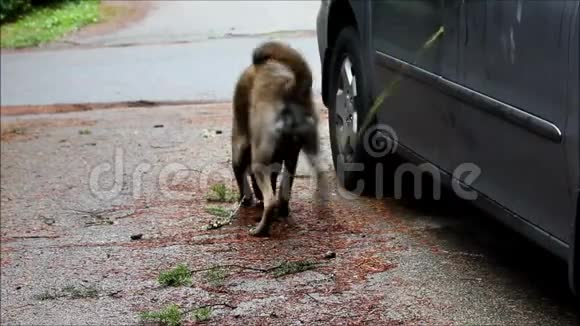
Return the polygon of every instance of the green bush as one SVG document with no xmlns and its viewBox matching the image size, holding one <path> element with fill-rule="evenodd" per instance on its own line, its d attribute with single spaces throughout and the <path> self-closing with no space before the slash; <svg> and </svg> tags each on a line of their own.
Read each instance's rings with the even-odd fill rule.
<svg viewBox="0 0 580 326">
<path fill-rule="evenodd" d="M 31 0 L 0 0 L 0 23 L 3 23 L 15 20 L 18 16 L 24 13 L 29 10 L 32 6 Z"/>
<path fill-rule="evenodd" d="M 32 8 L 37 7 L 49 6 L 57 3 L 69 1 L 83 1 L 81 0 L 0 0 L 0 24 L 10 22 L 16 20 L 20 16 L 30 11 Z"/>
</svg>

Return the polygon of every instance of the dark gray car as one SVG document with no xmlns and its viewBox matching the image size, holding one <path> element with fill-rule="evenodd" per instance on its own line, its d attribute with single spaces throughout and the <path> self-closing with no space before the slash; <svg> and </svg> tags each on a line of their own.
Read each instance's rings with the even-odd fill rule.
<svg viewBox="0 0 580 326">
<path fill-rule="evenodd" d="M 317 22 L 318 41 L 322 65 L 323 100 L 329 111 L 332 151 L 338 178 L 347 190 L 375 192 L 388 184 L 395 195 L 404 193 L 403 174 L 412 175 L 415 196 L 425 171 L 430 173 L 432 181 L 438 181 L 521 233 L 568 262 L 571 289 L 579 290 L 579 251 L 578 194 L 580 177 L 579 148 L 579 1 L 540 1 L 418 0 L 350 1 L 322 1 Z M 411 163 L 395 164 L 401 157 Z M 377 168 L 377 162 L 388 163 Z M 375 112 L 374 103 L 380 103 Z"/>
</svg>

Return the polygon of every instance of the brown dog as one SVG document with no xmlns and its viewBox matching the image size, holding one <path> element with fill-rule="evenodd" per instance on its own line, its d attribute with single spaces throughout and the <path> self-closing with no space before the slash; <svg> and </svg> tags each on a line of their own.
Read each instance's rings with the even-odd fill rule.
<svg viewBox="0 0 580 326">
<path fill-rule="evenodd" d="M 251 206 L 254 202 L 247 176 L 251 176 L 252 184 L 256 199 L 263 200 L 264 208 L 260 223 L 250 234 L 258 236 L 267 236 L 277 207 L 279 216 L 288 216 L 290 195 L 299 155 L 301 149 L 307 156 L 309 162 L 315 170 L 319 188 L 324 183 L 319 161 L 318 119 L 312 97 L 312 76 L 311 71 L 305 60 L 297 51 L 282 43 L 276 42 L 265 42 L 254 50 L 252 65 L 245 69 L 237 82 L 234 94 L 234 113 L 232 137 L 232 163 L 243 206 Z M 277 200 L 275 199 L 277 178 L 283 165 L 285 170 Z"/>
</svg>

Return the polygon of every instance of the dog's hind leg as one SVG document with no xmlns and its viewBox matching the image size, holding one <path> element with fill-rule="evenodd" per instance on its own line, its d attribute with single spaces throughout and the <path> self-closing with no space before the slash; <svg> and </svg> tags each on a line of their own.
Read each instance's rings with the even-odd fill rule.
<svg viewBox="0 0 580 326">
<path fill-rule="evenodd" d="M 251 176 L 252 186 L 256 199 L 262 202 L 263 200 L 263 196 L 261 191 L 257 183 L 256 178 L 254 173 L 253 172 L 249 175 Z"/>
<path fill-rule="evenodd" d="M 275 197 L 277 190 L 277 182 L 279 174 L 282 172 L 282 165 L 283 161 L 276 160 L 269 166 L 271 166 L 270 171 L 271 171 L 270 178 L 271 186 L 273 190 L 273 194 Z"/>
<path fill-rule="evenodd" d="M 278 212 L 279 216 L 284 217 L 289 216 L 289 203 L 291 192 L 298 162 L 299 154 L 300 150 L 291 150 L 286 157 L 286 159 L 284 162 L 285 170 L 282 178 L 280 190 L 278 194 Z"/>
<path fill-rule="evenodd" d="M 249 145 L 243 144 L 238 144 L 237 146 L 233 146 L 232 153 L 232 160 L 233 168 L 240 196 L 239 199 L 241 202 L 242 206 L 247 207 L 253 205 L 253 200 L 252 191 L 248 182 L 248 171 L 250 167 L 251 157 L 251 149 Z"/>
<path fill-rule="evenodd" d="M 250 231 L 250 234 L 254 236 L 269 236 L 270 226 L 273 219 L 276 206 L 276 202 L 270 176 L 271 172 L 270 168 L 261 164 L 257 164 L 252 167 L 257 183 L 262 192 L 263 196 L 264 209 L 259 223 L 256 228 Z"/>
<path fill-rule="evenodd" d="M 252 171 L 256 178 L 256 182 L 262 193 L 264 208 L 260 222 L 250 233 L 252 236 L 269 236 L 270 226 L 272 222 L 277 204 L 272 183 L 272 172 L 278 172 L 280 168 L 280 164 L 272 161 L 275 142 L 271 142 L 272 138 L 268 137 L 268 141 L 262 143 L 258 145 L 252 146 Z"/>
</svg>

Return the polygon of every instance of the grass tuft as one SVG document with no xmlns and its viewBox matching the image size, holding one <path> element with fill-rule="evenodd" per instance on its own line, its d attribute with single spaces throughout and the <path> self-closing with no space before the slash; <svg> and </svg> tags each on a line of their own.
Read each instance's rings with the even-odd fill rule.
<svg viewBox="0 0 580 326">
<path fill-rule="evenodd" d="M 207 197 L 207 201 L 214 202 L 236 202 L 238 194 L 234 191 L 227 188 L 227 186 L 223 183 L 218 183 L 213 185 L 210 189 L 210 193 Z"/>
<path fill-rule="evenodd" d="M 215 206 L 211 206 L 206 208 L 206 212 L 217 217 L 226 218 L 230 216 L 231 215 L 231 211 L 222 207 Z"/>
<path fill-rule="evenodd" d="M 178 306 L 174 304 L 172 304 L 158 311 L 154 311 L 144 312 L 140 313 L 140 317 L 143 322 L 154 322 L 166 326 L 182 326 L 182 316 L 183 314 Z"/>
<path fill-rule="evenodd" d="M 34 296 L 34 299 L 42 301 L 59 299 L 60 298 L 80 299 L 91 298 L 98 298 L 98 291 L 95 287 L 89 286 L 88 287 L 82 286 L 78 287 L 73 285 L 69 285 L 64 287 L 59 291 L 48 291 L 48 290 Z"/>
<path fill-rule="evenodd" d="M 204 322 L 209 321 L 214 310 L 210 307 L 202 307 L 197 309 L 192 312 L 195 321 L 200 322 Z"/>
<path fill-rule="evenodd" d="M 225 280 L 228 275 L 228 273 L 224 268 L 220 267 L 215 267 L 205 272 L 204 276 L 207 281 L 213 286 L 221 286 L 223 285 Z"/>
<path fill-rule="evenodd" d="M 274 269 L 272 271 L 272 275 L 277 278 L 286 275 L 298 273 L 314 269 L 316 265 L 314 262 L 306 261 L 297 261 L 293 262 L 284 262 Z"/>
<path fill-rule="evenodd" d="M 37 300 L 41 301 L 54 300 L 62 296 L 54 292 L 50 291 L 47 290 L 39 294 L 34 295 L 34 299 Z"/>
<path fill-rule="evenodd" d="M 161 272 L 158 278 L 158 282 L 162 285 L 167 286 L 171 286 L 175 287 L 179 286 L 190 285 L 192 280 L 191 277 L 191 272 L 188 267 L 184 264 L 180 264 L 172 269 L 164 272 Z"/>
<path fill-rule="evenodd" d="M 91 134 L 91 131 L 88 129 L 81 129 L 83 130 L 79 130 L 79 134 L 82 135 L 87 135 Z"/>
<path fill-rule="evenodd" d="M 2 36 L 0 39 L 0 48 L 19 48 L 35 46 L 52 41 L 59 38 L 88 24 L 100 21 L 100 1 L 96 0 L 83 0 L 81 1 L 65 1 L 49 6 L 36 8 L 16 21 L 11 23 L 7 23 L 0 26 L 0 32 Z"/>
<path fill-rule="evenodd" d="M 235 211 L 231 209 L 227 209 L 220 207 L 216 206 L 206 207 L 206 212 L 216 217 L 218 217 L 203 228 L 206 230 L 215 230 L 232 223 L 233 216 L 235 213 Z"/>
<path fill-rule="evenodd" d="M 70 285 L 72 286 L 67 286 L 62 289 L 62 291 L 64 295 L 73 299 L 90 298 L 94 298 L 98 297 L 98 291 L 96 288 L 92 287 L 77 287 Z"/>
</svg>

